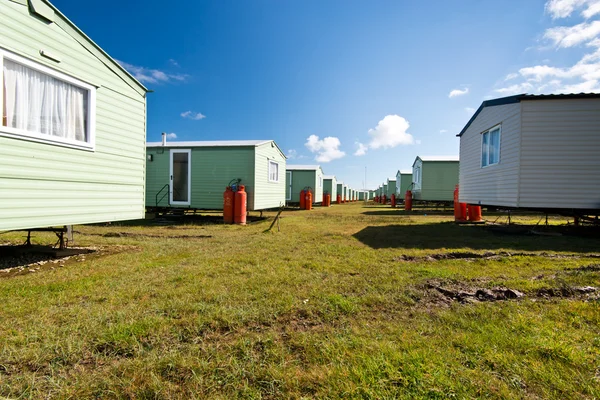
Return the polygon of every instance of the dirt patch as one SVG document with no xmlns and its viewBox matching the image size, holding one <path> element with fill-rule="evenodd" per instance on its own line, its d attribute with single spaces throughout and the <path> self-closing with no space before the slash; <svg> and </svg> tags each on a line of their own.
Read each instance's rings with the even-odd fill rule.
<svg viewBox="0 0 600 400">
<path fill-rule="evenodd" d="M 110 232 L 102 234 L 98 233 L 87 233 L 76 231 L 75 233 L 82 235 L 89 236 L 96 236 L 110 238 L 119 238 L 123 237 L 138 238 L 147 238 L 184 239 L 201 239 L 212 238 L 212 235 L 167 235 L 145 234 L 140 233 L 120 232 Z"/>
<path fill-rule="evenodd" d="M 406 262 L 415 262 L 449 260 L 453 260 L 457 259 L 464 260 L 471 260 L 482 259 L 489 260 L 513 257 L 540 257 L 552 259 L 568 259 L 591 258 L 600 258 L 600 254 L 555 254 L 543 252 L 539 253 L 529 253 L 521 252 L 517 253 L 503 252 L 490 252 L 479 253 L 471 252 L 458 252 L 438 253 L 422 256 L 401 255 L 394 258 L 393 261 Z"/>
<path fill-rule="evenodd" d="M 479 287 L 458 283 L 452 283 L 435 280 L 432 280 L 427 282 L 423 289 L 437 293 L 445 298 L 445 303 L 452 302 L 466 303 L 516 300 L 527 297 L 540 298 L 550 298 L 554 297 L 569 298 L 579 298 L 589 300 L 598 300 L 599 288 L 591 286 L 563 286 L 555 288 L 542 288 L 533 293 L 527 294 L 513 288 L 501 287 L 495 287 L 491 288 Z"/>
<path fill-rule="evenodd" d="M 53 255 L 45 253 L 32 253 L 23 251 L 23 246 L 0 246 L 0 278 L 12 277 L 14 276 L 40 272 L 47 270 L 52 270 L 65 267 L 68 263 L 83 262 L 92 257 L 104 256 L 127 251 L 138 250 L 138 248 L 133 246 L 116 246 L 80 247 L 76 248 L 82 250 L 82 254 L 72 255 L 61 257 L 54 257 Z"/>
</svg>

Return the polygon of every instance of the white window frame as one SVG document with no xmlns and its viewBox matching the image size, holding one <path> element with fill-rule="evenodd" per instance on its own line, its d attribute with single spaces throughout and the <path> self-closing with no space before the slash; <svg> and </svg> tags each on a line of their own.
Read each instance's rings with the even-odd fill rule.
<svg viewBox="0 0 600 400">
<path fill-rule="evenodd" d="M 292 173 L 293 175 L 292 171 L 286 171 L 286 201 L 290 201 L 292 197 Z M 289 198 L 287 192 L 289 188 Z M 289 175 L 289 182 L 288 179 L 288 173 Z"/>
<path fill-rule="evenodd" d="M 491 167 L 499 164 L 501 156 L 500 152 L 501 148 L 501 139 L 502 133 L 501 124 L 498 124 L 480 133 L 480 168 L 486 168 Z M 489 149 L 490 147 L 490 141 L 491 135 L 488 135 L 495 130 L 498 130 L 498 161 L 494 163 L 489 163 L 490 153 Z M 487 154 L 488 162 L 484 166 L 483 159 L 483 139 L 485 134 L 488 134 Z"/>
<path fill-rule="evenodd" d="M 279 166 L 280 164 L 276 161 L 272 160 L 268 160 L 268 181 L 274 183 L 279 183 L 280 181 L 280 170 Z M 272 165 L 277 165 L 277 180 L 273 180 L 271 179 Z"/>
<path fill-rule="evenodd" d="M 4 58 L 57 79 L 78 87 L 87 91 L 88 95 L 87 102 L 87 130 L 86 135 L 89 141 L 85 142 L 52 136 L 30 131 L 5 126 L 0 122 L 0 136 L 22 139 L 30 141 L 90 151 L 95 151 L 96 103 L 96 87 L 90 84 L 45 66 L 39 63 L 7 51 L 0 47 L 0 111 L 4 109 L 4 95 L 3 90 L 4 84 L 3 70 Z M 0 113 L 0 117 L 3 117 L 2 113 Z"/>
</svg>

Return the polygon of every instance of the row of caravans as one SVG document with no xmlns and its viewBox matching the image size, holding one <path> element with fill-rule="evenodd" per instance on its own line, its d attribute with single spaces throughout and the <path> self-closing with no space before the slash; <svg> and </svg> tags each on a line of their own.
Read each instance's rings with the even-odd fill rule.
<svg viewBox="0 0 600 400">
<path fill-rule="evenodd" d="M 459 177 L 459 162 L 458 157 L 433 157 L 417 156 L 413 164 L 412 170 L 398 170 L 395 177 L 390 177 L 376 189 L 375 195 L 380 197 L 385 195 L 389 199 L 393 194 L 398 198 L 404 198 L 405 194 L 409 189 L 412 193 L 412 198 L 416 200 L 429 201 L 452 201 L 455 187 L 458 183 Z"/>
<path fill-rule="evenodd" d="M 334 200 L 338 192 L 347 200 L 359 198 L 360 193 L 329 177 L 325 178 L 320 167 L 310 166 L 323 178 L 306 183 L 298 179 L 307 168 L 287 166 L 285 156 L 273 141 L 242 141 L 220 146 L 210 142 L 193 142 L 167 146 L 162 143 L 146 143 L 146 88 L 46 0 L 0 0 L 0 32 L 0 69 L 3 83 L 0 87 L 0 148 L 4 149 L 0 162 L 0 231 L 134 219 L 143 218 L 146 205 L 169 204 L 190 207 L 198 200 L 198 208 L 220 208 L 224 179 L 213 185 L 202 181 L 205 177 L 240 178 L 249 187 L 248 210 L 277 207 L 286 201 L 292 202 L 305 186 L 314 188 L 314 201 L 319 202 L 326 184 Z M 460 166 L 456 160 L 438 160 L 418 157 L 413 165 L 412 188 L 415 199 L 450 200 L 454 182 L 445 177 L 429 178 L 437 166 L 452 163 L 458 171 L 461 203 L 532 209 L 573 210 L 595 213 L 600 209 L 600 185 L 597 178 L 600 168 L 600 94 L 540 95 L 523 95 L 484 101 L 460 134 Z M 401 170 L 393 185 L 387 182 L 379 189 L 404 191 L 407 179 Z M 51 118 L 45 107 L 52 107 L 53 100 L 69 104 Z M 237 152 L 240 163 L 227 156 L 226 165 L 217 154 L 226 150 Z M 428 185 L 436 179 L 448 185 L 446 193 Z M 44 99 L 44 93 L 57 92 L 58 97 Z M 36 101 L 22 102 L 26 92 Z"/>
<path fill-rule="evenodd" d="M 248 210 L 255 210 L 278 207 L 296 195 L 292 181 L 287 182 L 286 157 L 272 140 L 213 142 L 146 143 L 146 88 L 47 0 L 0 0 L 0 32 L 0 108 L 2 115 L 0 126 L 0 148 L 4 149 L 0 162 L 0 231 L 137 219 L 144 217 L 146 206 L 170 206 L 222 209 L 222 194 L 229 178 L 241 179 L 248 192 Z M 314 199 L 320 203 L 323 180 L 318 184 L 305 184 L 318 190 Z M 290 171 L 298 179 L 300 174 L 290 167 Z M 53 92 L 58 96 L 50 98 L 44 94 Z M 48 108 L 61 111 L 52 115 Z M 59 102 L 67 107 L 53 106 Z M 31 95 L 31 101 L 21 101 Z"/>
</svg>

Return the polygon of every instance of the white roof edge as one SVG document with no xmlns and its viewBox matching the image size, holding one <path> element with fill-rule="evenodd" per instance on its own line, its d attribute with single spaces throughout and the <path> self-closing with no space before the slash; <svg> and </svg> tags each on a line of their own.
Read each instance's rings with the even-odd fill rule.
<svg viewBox="0 0 600 400">
<path fill-rule="evenodd" d="M 400 174 L 412 174 L 412 170 L 400 170 Z"/>
<path fill-rule="evenodd" d="M 271 142 L 275 142 L 272 140 L 223 140 L 219 141 L 167 141 L 165 147 L 230 147 L 253 146 L 255 147 L 264 144 Z M 145 147 L 163 147 L 162 142 L 147 142 Z"/>
<path fill-rule="evenodd" d="M 323 179 L 336 179 L 337 182 L 337 180 L 335 176 L 336 175 L 325 175 L 324 174 Z"/>
<path fill-rule="evenodd" d="M 457 155 L 453 156 L 422 156 L 417 157 L 419 158 L 423 161 L 459 161 L 459 157 L 460 156 Z"/>
<path fill-rule="evenodd" d="M 320 165 L 293 165 L 287 164 L 286 167 L 286 169 L 291 170 L 316 170 L 321 168 Z"/>
</svg>

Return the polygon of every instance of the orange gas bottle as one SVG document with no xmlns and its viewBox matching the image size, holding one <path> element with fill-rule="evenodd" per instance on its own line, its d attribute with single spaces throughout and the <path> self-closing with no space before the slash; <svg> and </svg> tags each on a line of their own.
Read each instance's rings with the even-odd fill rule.
<svg viewBox="0 0 600 400">
<path fill-rule="evenodd" d="M 394 208 L 396 207 L 396 198 L 395 194 L 392 194 L 391 197 L 391 207 Z"/>
<path fill-rule="evenodd" d="M 467 215 L 466 216 L 467 210 L 467 208 L 465 203 L 460 203 L 459 200 L 459 185 L 455 185 L 454 196 L 454 211 L 455 221 L 457 222 L 461 222 L 466 221 Z"/>
<path fill-rule="evenodd" d="M 331 197 L 329 193 L 328 192 L 325 196 L 325 205 L 326 207 L 330 207 L 331 203 L 330 198 L 331 200 Z"/>
<path fill-rule="evenodd" d="M 341 196 L 339 193 L 336 197 L 336 202 L 337 204 L 341 204 L 342 203 Z"/>
<path fill-rule="evenodd" d="M 235 193 L 234 210 L 234 223 L 236 224 L 245 225 L 246 223 L 247 205 L 246 207 L 247 199 L 247 194 L 245 191 L 245 185 L 238 185 L 238 189 Z"/>
<path fill-rule="evenodd" d="M 478 222 L 482 221 L 482 215 L 481 206 L 472 205 L 468 205 L 468 220 L 472 222 Z"/>
<path fill-rule="evenodd" d="M 405 210 L 407 211 L 411 211 L 412 209 L 412 192 L 411 190 L 407 190 L 405 194 L 404 204 L 405 206 Z"/>
<path fill-rule="evenodd" d="M 300 193 L 300 209 L 305 209 L 305 191 L 303 188 Z"/>
<path fill-rule="evenodd" d="M 234 204 L 235 194 L 231 186 L 228 186 L 223 194 L 223 217 L 224 223 L 228 224 L 232 224 L 234 221 Z"/>
<path fill-rule="evenodd" d="M 311 210 L 312 208 L 313 197 L 312 193 L 313 192 L 309 189 L 305 191 L 305 209 L 307 210 Z"/>
</svg>

